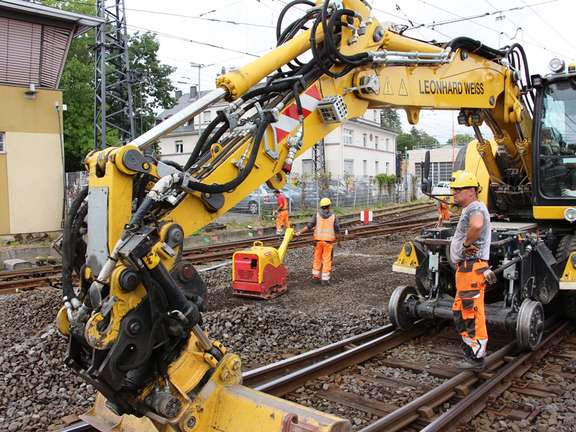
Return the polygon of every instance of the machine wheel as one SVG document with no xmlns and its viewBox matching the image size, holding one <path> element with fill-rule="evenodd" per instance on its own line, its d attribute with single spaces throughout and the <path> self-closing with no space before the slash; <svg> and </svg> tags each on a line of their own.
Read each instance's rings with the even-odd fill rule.
<svg viewBox="0 0 576 432">
<path fill-rule="evenodd" d="M 517 342 L 522 349 L 533 350 L 540 342 L 543 336 L 544 324 L 544 310 L 542 304 L 539 302 L 528 299 L 525 299 L 521 304 L 516 323 L 516 338 Z"/>
<path fill-rule="evenodd" d="M 390 321 L 396 328 L 405 330 L 411 327 L 416 319 L 409 314 L 406 305 L 406 300 L 412 296 L 417 296 L 417 292 L 415 288 L 411 286 L 398 286 L 393 292 L 389 300 L 388 311 Z"/>
</svg>

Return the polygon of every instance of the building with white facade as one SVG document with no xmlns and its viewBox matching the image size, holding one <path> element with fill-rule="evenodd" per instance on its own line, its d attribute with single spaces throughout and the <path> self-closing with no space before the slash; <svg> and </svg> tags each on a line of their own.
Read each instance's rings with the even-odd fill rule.
<svg viewBox="0 0 576 432">
<path fill-rule="evenodd" d="M 216 116 L 218 110 L 227 105 L 227 103 L 223 101 L 212 106 L 208 109 L 201 113 L 201 116 L 196 117 L 191 120 L 160 139 L 159 144 L 160 158 L 170 160 L 178 163 L 184 165 L 195 147 L 201 132 Z M 210 91 L 204 91 L 198 92 L 196 86 L 191 86 L 189 94 L 184 94 L 180 91 L 176 91 L 176 96 L 177 102 L 175 106 L 162 112 L 157 119 L 157 123 L 161 122 Z"/>
<path fill-rule="evenodd" d="M 419 180 L 421 177 L 421 172 L 425 157 L 426 152 L 430 151 L 431 168 L 430 173 L 432 184 L 435 185 L 440 181 L 449 181 L 452 175 L 453 169 L 453 162 L 455 161 L 462 146 L 453 147 L 451 144 L 432 149 L 417 149 L 407 151 L 406 166 L 406 172 L 410 175 L 415 175 Z"/>
<path fill-rule="evenodd" d="M 352 176 L 369 178 L 382 173 L 392 175 L 396 174 L 396 139 L 397 133 L 381 125 L 380 110 L 368 110 L 363 117 L 350 120 L 333 131 L 324 138 L 325 160 L 326 170 L 334 177 Z M 183 165 L 187 161 L 197 142 L 202 129 L 206 127 L 215 117 L 219 109 L 226 106 L 226 102 L 222 102 L 203 112 L 201 117 L 196 118 L 162 138 L 159 143 L 161 158 L 174 161 Z M 174 107 L 161 113 L 157 121 L 162 121 L 196 100 L 199 96 L 194 85 L 189 94 L 177 94 L 178 102 Z M 314 165 L 311 148 L 293 163 L 293 173 L 297 175 L 308 175 L 313 173 Z"/>
<path fill-rule="evenodd" d="M 359 177 L 372 177 L 378 174 L 396 175 L 396 132 L 381 126 L 380 110 L 369 110 L 361 117 L 347 121 L 324 138 L 326 171 L 334 177 L 354 176 Z M 303 154 L 293 165 L 293 172 L 300 175 L 308 175 L 313 173 L 314 162 L 312 148 Z"/>
</svg>

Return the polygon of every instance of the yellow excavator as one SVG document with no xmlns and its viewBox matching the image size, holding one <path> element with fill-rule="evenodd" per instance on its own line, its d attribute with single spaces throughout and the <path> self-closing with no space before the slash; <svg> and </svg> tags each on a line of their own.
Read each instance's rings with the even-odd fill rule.
<svg viewBox="0 0 576 432">
<path fill-rule="evenodd" d="M 207 289 L 193 266 L 182 258 L 183 239 L 216 219 L 264 182 L 280 190 L 295 158 L 348 119 L 360 116 L 368 109 L 403 107 L 411 124 L 417 123 L 421 108 L 459 110 L 459 121 L 473 128 L 477 138 L 460 157 L 460 164 L 481 178 L 491 210 L 505 220 L 494 228 L 492 264 L 499 279 L 487 312 L 489 322 L 516 329 L 523 345 L 530 347 L 541 337 L 544 306 L 554 308 L 560 295 L 567 295 L 563 303 L 574 305 L 576 245 L 571 223 L 576 219 L 571 170 L 575 161 L 575 74 L 560 71 L 547 77 L 530 76 L 523 48 L 516 44 L 497 50 L 464 36 L 442 43 L 431 43 L 404 36 L 402 27 L 382 24 L 374 17 L 369 2 L 363 0 L 293 1 L 286 6 L 277 23 L 277 48 L 241 68 L 219 76 L 212 91 L 125 146 L 93 152 L 86 159 L 90 185 L 72 202 L 62 240 L 64 305 L 57 315 L 58 330 L 69 339 L 66 364 L 99 391 L 95 407 L 82 418 L 98 429 L 121 431 L 337 431 L 351 430 L 349 421 L 252 390 L 241 385 L 241 360 L 203 330 L 202 317 Z M 421 317 L 444 319 L 454 278 L 445 251 L 450 230 L 427 231 L 402 249 L 406 259 L 398 267 L 416 274 L 416 286 L 395 292 L 391 301 L 390 319 L 402 328 Z M 224 98 L 228 103 L 204 131 L 184 167 L 151 158 L 146 149 L 164 135 Z M 282 23 L 288 8 L 306 8 L 301 17 L 289 24 Z M 479 126 L 485 123 L 492 131 L 493 139 L 483 138 Z M 73 272 L 79 276 L 79 287 L 72 286 Z"/>
</svg>

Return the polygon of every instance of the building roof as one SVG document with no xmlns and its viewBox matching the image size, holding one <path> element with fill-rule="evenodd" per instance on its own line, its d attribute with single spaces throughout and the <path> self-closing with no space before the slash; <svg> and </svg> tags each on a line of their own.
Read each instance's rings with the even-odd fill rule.
<svg viewBox="0 0 576 432">
<path fill-rule="evenodd" d="M 157 117 L 158 120 L 164 120 L 176 113 L 180 111 L 206 94 L 213 90 L 204 90 L 198 93 L 197 91 L 196 96 L 190 97 L 190 93 L 182 94 L 178 99 L 174 106 L 161 112 Z M 222 106 L 228 104 L 225 102 L 221 102 L 213 105 L 215 107 Z"/>
<path fill-rule="evenodd" d="M 81 34 L 105 21 L 101 18 L 62 10 L 22 0 L 0 0 L 0 16 L 14 15 L 10 17 L 18 18 L 16 15 L 47 19 L 53 26 L 59 22 L 68 26 L 75 25 L 74 36 Z"/>
</svg>

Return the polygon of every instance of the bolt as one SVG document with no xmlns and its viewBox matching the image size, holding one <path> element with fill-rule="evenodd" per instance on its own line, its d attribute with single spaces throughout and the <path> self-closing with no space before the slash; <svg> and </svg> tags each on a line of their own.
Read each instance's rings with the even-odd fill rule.
<svg viewBox="0 0 576 432">
<path fill-rule="evenodd" d="M 224 381 L 228 381 L 229 377 L 230 379 L 230 374 L 228 370 L 223 370 L 221 374 L 221 379 Z"/>
<path fill-rule="evenodd" d="M 241 366 L 241 362 L 238 360 L 237 360 L 233 362 L 232 368 L 234 371 L 238 371 L 239 370 Z"/>
<path fill-rule="evenodd" d="M 189 428 L 194 428 L 196 424 L 196 418 L 193 416 L 191 416 L 187 421 L 186 426 Z"/>
<path fill-rule="evenodd" d="M 142 328 L 142 326 L 140 322 L 136 320 L 135 320 L 131 322 L 128 327 L 129 332 L 133 335 L 135 335 L 139 334 Z"/>
<path fill-rule="evenodd" d="M 148 162 L 144 162 L 142 165 L 142 168 L 145 170 L 149 170 L 150 168 L 150 164 Z"/>
<path fill-rule="evenodd" d="M 489 100 L 489 104 L 492 105 L 496 104 L 495 103 L 495 99 L 494 96 L 490 96 Z"/>
<path fill-rule="evenodd" d="M 382 26 L 377 26 L 374 31 L 373 34 L 373 41 L 375 42 L 381 42 L 384 36 L 384 30 Z"/>
</svg>

